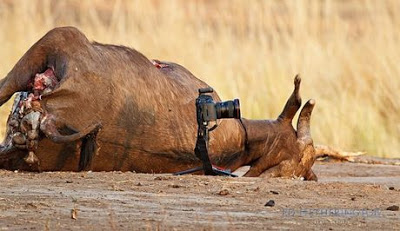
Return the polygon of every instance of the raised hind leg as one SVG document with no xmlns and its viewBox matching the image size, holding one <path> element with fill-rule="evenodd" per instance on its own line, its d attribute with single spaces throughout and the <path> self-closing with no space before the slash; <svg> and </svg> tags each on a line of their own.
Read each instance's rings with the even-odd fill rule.
<svg viewBox="0 0 400 231">
<path fill-rule="evenodd" d="M 72 27 L 62 27 L 60 28 L 56 28 L 50 31 L 30 48 L 22 57 L 4 79 L 0 80 L 0 106 L 10 99 L 13 94 L 20 91 L 27 91 L 33 79 L 37 73 L 41 73 L 51 67 L 54 71 L 56 76 L 61 80 L 64 76 L 68 67 L 68 62 L 74 55 L 77 51 L 84 50 L 90 43 L 84 35 L 78 30 Z"/>
<path fill-rule="evenodd" d="M 283 122 L 291 122 L 297 112 L 301 106 L 302 101 L 299 93 L 301 80 L 300 75 L 296 75 L 295 79 L 294 80 L 294 89 L 291 95 L 287 101 L 282 112 L 279 116 L 277 120 Z"/>
</svg>

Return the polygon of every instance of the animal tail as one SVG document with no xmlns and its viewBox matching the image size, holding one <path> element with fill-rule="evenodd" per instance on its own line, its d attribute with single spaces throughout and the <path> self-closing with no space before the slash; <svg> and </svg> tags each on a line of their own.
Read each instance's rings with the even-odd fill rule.
<svg viewBox="0 0 400 231">
<path fill-rule="evenodd" d="M 79 165 L 78 170 L 79 171 L 85 170 L 90 164 L 92 160 L 94 155 L 98 149 L 98 146 L 96 140 L 97 132 L 86 135 L 82 140 L 81 148 Z"/>
</svg>

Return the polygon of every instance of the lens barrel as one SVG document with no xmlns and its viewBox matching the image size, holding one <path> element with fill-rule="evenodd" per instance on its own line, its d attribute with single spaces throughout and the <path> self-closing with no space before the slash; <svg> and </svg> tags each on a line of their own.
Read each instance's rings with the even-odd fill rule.
<svg viewBox="0 0 400 231">
<path fill-rule="evenodd" d="M 221 102 L 219 102 L 215 103 L 215 106 L 217 115 L 217 119 L 228 118 L 234 118 L 239 119 L 241 118 L 240 111 L 240 106 L 239 99 L 234 99 L 232 102 L 232 100 Z"/>
</svg>

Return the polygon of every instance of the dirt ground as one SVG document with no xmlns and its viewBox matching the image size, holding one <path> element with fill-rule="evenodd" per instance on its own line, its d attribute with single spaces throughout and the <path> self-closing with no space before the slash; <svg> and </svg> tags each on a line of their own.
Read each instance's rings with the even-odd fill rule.
<svg viewBox="0 0 400 231">
<path fill-rule="evenodd" d="M 319 177 L 319 182 L 305 182 L 298 179 L 276 179 L 193 176 L 174 176 L 166 174 L 161 175 L 112 172 L 82 172 L 78 173 L 62 172 L 31 173 L 0 171 L 1 184 L 0 193 L 0 230 L 244 230 L 291 229 L 312 230 L 316 229 L 331 230 L 349 229 L 354 230 L 400 230 L 400 211 L 386 210 L 391 206 L 400 206 L 400 165 L 392 165 L 352 163 L 331 163 L 317 162 L 313 168 Z M 269 200 L 274 200 L 274 206 L 265 206 Z M 244 169 L 238 172 L 243 173 Z"/>
</svg>

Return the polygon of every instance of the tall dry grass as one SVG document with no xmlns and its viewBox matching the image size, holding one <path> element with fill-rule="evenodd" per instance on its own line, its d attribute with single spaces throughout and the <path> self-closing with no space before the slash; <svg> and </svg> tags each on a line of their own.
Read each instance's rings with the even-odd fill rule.
<svg viewBox="0 0 400 231">
<path fill-rule="evenodd" d="M 332 1 L 328 0 L 298 1 L 188 1 L 184 0 L 152 1 L 61 1 L 40 0 L 34 1 L 10 1 L 2 0 L 0 6 L 0 76 L 4 76 L 31 45 L 54 26 L 73 25 L 81 29 L 90 39 L 105 43 L 122 44 L 136 48 L 150 58 L 173 61 L 183 64 L 197 76 L 211 84 L 226 99 L 240 97 L 243 115 L 248 118 L 274 118 L 278 115 L 291 91 L 293 77 L 300 72 L 303 79 L 302 92 L 303 100 L 314 98 L 317 102 L 312 121 L 312 133 L 315 143 L 321 143 L 347 150 L 363 150 L 372 155 L 387 157 L 400 157 L 400 96 L 400 2 L 396 0 L 378 1 Z M 0 134 L 4 133 L 4 122 L 10 108 L 10 103 L 0 109 L 1 120 Z"/>
</svg>

